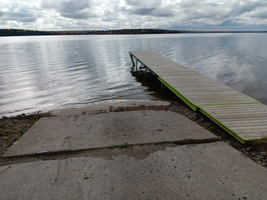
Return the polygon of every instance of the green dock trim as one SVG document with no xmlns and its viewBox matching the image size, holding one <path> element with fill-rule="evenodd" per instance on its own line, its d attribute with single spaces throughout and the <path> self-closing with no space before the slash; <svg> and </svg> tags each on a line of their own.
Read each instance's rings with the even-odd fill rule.
<svg viewBox="0 0 267 200">
<path fill-rule="evenodd" d="M 159 76 L 156 78 L 168 88 L 177 96 L 191 108 L 192 110 L 196 111 L 198 110 L 198 106 L 196 105 L 188 99 L 178 91 L 174 88 L 167 82 L 162 78 Z"/>
<path fill-rule="evenodd" d="M 140 60 L 134 55 L 130 52 L 129 52 L 133 65 L 133 67 L 136 67 L 133 58 L 134 57 L 141 63 L 145 66 L 155 75 L 156 75 L 157 79 L 168 88 L 178 97 L 189 106 L 192 110 L 197 111 L 198 107 L 197 105 L 196 105 L 183 95 L 173 87 L 166 81 L 155 72 L 147 66 L 144 62 Z"/>
<path fill-rule="evenodd" d="M 259 141 L 267 140 L 267 138 L 263 138 L 259 139 L 258 138 L 254 139 L 245 139 L 240 136 L 233 131 L 232 129 L 227 126 L 222 122 L 211 115 L 203 109 L 201 108 L 197 109 L 203 114 L 206 116 L 220 127 L 230 134 L 240 142 L 243 144 L 248 144 L 255 143 Z"/>
<path fill-rule="evenodd" d="M 210 119 L 223 129 L 234 137 L 240 142 L 243 144 L 247 143 L 247 140 L 246 140 L 240 136 L 235 133 L 234 131 L 229 128 L 223 123 L 219 120 L 214 117 L 204 110 L 205 109 L 200 108 L 199 111 Z"/>
<path fill-rule="evenodd" d="M 247 105 L 256 105 L 261 104 L 265 106 L 264 104 L 263 104 L 259 101 L 255 99 L 250 97 L 249 96 L 222 83 L 215 80 L 214 81 L 224 86 L 232 89 L 245 96 L 249 97 L 251 100 L 252 101 L 244 102 L 215 103 L 203 104 L 197 104 L 193 102 L 170 84 L 162 77 L 156 72 L 152 69 L 146 64 L 146 60 L 144 61 L 140 59 L 138 54 L 134 56 L 134 53 L 130 52 L 129 52 L 133 65 L 137 70 L 137 62 L 141 63 L 142 65 L 148 69 L 155 75 L 157 79 L 169 89 L 179 98 L 185 103 L 194 111 L 199 111 L 206 116 L 224 130 L 235 138 L 240 142 L 244 144 L 247 143 L 255 143 L 260 141 L 267 140 L 267 137 L 261 138 L 249 139 L 245 139 L 239 135 L 228 126 L 208 112 L 202 107 L 207 106 L 216 106 Z M 205 77 L 207 77 L 205 75 L 198 73 L 201 75 Z M 136 60 L 136 64 L 135 65 L 134 59 Z M 157 55 L 155 56 L 159 56 L 161 55 Z M 264 109 L 266 112 L 265 108 Z"/>
</svg>

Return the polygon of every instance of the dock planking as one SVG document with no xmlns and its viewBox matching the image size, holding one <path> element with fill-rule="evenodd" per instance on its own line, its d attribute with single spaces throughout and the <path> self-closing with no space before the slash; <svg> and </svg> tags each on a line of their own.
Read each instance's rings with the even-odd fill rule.
<svg viewBox="0 0 267 200">
<path fill-rule="evenodd" d="M 131 51 L 130 54 L 132 60 L 133 66 L 137 68 L 138 63 L 142 68 L 146 68 L 158 77 L 158 79 L 176 95 L 186 103 L 189 107 L 195 111 L 200 111 L 238 140 L 243 143 L 265 139 L 267 138 L 267 106 L 253 98 L 246 95 L 224 84 L 210 78 L 175 62 L 152 51 Z"/>
</svg>

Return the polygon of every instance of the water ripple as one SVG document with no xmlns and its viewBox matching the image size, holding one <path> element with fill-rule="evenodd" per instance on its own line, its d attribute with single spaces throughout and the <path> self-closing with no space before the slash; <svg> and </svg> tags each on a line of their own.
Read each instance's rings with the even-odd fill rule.
<svg viewBox="0 0 267 200">
<path fill-rule="evenodd" d="M 187 33 L 186 35 L 140 35 L 118 36 L 76 36 L 12 37 L 0 38 L 0 117 L 39 111 L 47 111 L 59 107 L 72 107 L 103 103 L 150 100 L 158 99 L 154 92 L 150 91 L 133 77 L 130 72 L 131 63 L 128 52 L 134 50 L 152 50 L 202 73 L 210 77 L 223 82 L 267 104 L 267 57 L 267 36 L 262 34 L 221 34 L 217 35 L 203 34 L 192 35 Z"/>
</svg>

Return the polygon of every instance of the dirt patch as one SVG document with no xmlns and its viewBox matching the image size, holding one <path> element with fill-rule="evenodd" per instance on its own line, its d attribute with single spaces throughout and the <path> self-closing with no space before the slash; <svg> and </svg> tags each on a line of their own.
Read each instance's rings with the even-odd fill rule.
<svg viewBox="0 0 267 200">
<path fill-rule="evenodd" d="M 110 107 L 109 111 L 112 112 L 118 112 L 133 111 L 149 110 L 159 111 L 160 110 L 168 110 L 169 108 L 169 106 L 149 106 L 141 105 L 138 107 L 118 107 L 116 108 Z"/>
<path fill-rule="evenodd" d="M 157 144 L 152 144 L 136 145 L 132 145 L 126 146 L 124 145 L 116 147 L 112 147 L 92 149 L 86 150 L 68 151 L 56 153 L 50 153 L 39 155 L 22 156 L 14 158 L 1 158 L 0 161 L 0 166 L 4 166 L 14 164 L 24 163 L 36 161 L 41 160 L 61 160 L 69 158 L 82 157 L 98 158 L 102 158 L 107 160 L 111 160 L 119 156 L 124 155 L 140 160 L 144 159 L 150 155 L 152 153 L 159 151 L 163 151 L 168 147 L 176 147 L 177 145 L 176 144 L 168 143 L 161 143 Z"/>
<path fill-rule="evenodd" d="M 22 136 L 32 125 L 42 117 L 47 117 L 52 115 L 49 113 L 34 113 L 36 114 L 26 115 L 24 114 L 13 117 L 4 117 L 0 119 L 0 156 L 2 156 L 6 149 L 10 146 Z"/>
</svg>

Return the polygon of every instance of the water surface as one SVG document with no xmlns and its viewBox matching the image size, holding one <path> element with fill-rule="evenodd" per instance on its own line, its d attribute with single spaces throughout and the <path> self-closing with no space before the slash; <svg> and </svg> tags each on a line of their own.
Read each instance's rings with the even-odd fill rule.
<svg viewBox="0 0 267 200">
<path fill-rule="evenodd" d="M 131 63 L 128 52 L 134 50 L 152 50 L 180 63 L 239 90 L 267 104 L 267 51 L 267 34 L 175 34 L 173 35 L 125 35 L 77 36 L 53 36 L 7 37 L 0 37 L 0 116 L 8 116 L 39 111 L 46 111 L 61 107 L 74 107 L 94 104 L 127 101 L 138 101 L 159 99 L 154 92 L 150 91 L 133 77 L 130 72 Z"/>
</svg>

